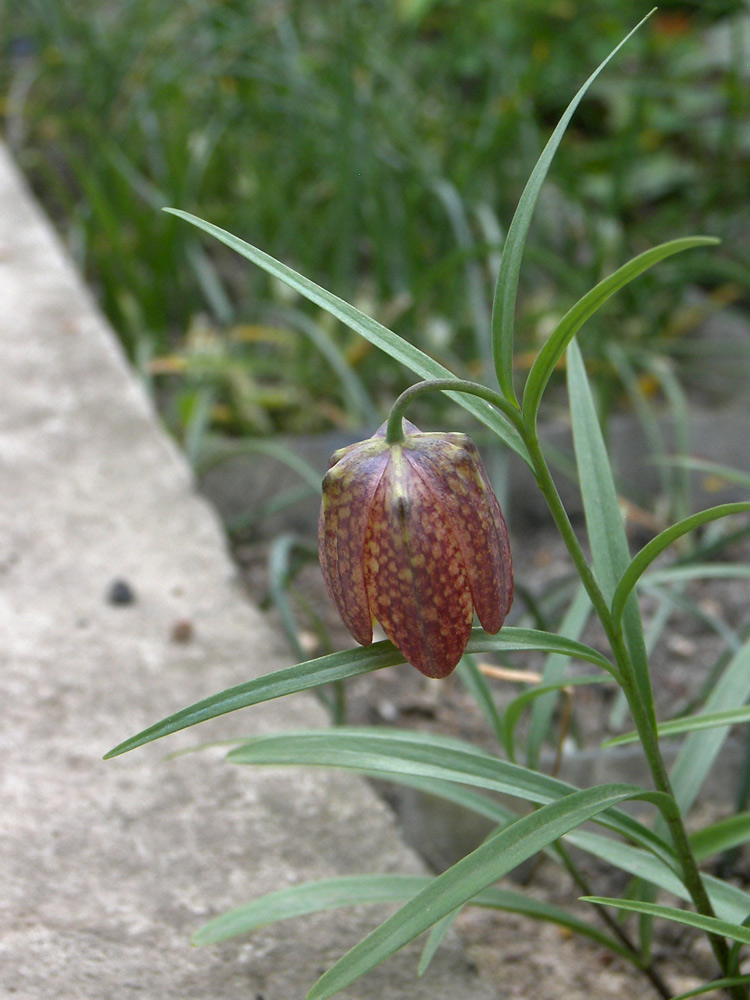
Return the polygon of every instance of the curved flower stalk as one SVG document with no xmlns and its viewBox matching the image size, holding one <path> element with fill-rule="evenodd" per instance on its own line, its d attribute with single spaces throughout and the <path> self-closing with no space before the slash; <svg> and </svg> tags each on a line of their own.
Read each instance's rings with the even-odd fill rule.
<svg viewBox="0 0 750 1000">
<path fill-rule="evenodd" d="M 404 420 L 405 434 L 395 442 L 387 441 L 385 423 L 373 437 L 333 453 L 324 482 L 319 527 L 320 559 L 326 586 L 347 628 L 361 645 L 371 644 L 376 620 L 406 659 L 426 676 L 442 678 L 450 674 L 462 656 L 470 634 L 475 609 L 485 631 L 495 634 L 503 625 L 513 598 L 513 571 L 506 524 L 475 445 L 465 434 L 424 433 Z"/>
</svg>

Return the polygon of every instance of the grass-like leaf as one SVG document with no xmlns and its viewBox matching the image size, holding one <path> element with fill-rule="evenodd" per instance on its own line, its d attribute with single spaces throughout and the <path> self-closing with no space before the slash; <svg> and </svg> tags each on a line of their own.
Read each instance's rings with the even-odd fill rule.
<svg viewBox="0 0 750 1000">
<path fill-rule="evenodd" d="M 319 470 L 289 448 L 277 441 L 257 438 L 247 438 L 230 443 L 215 436 L 205 435 L 199 455 L 195 464 L 198 475 L 203 475 L 216 466 L 234 457 L 258 454 L 265 455 L 292 469 L 310 488 L 311 492 L 320 494 L 322 478 Z"/>
<path fill-rule="evenodd" d="M 328 655 L 265 675 L 215 694 L 169 716 L 121 743 L 106 754 L 104 759 L 109 759 L 168 735 L 231 712 L 301 691 L 342 680 L 375 670 L 403 663 L 403 656 L 388 642 L 380 642 L 368 647 Z"/>
<path fill-rule="evenodd" d="M 530 370 L 524 391 L 522 408 L 524 419 L 528 425 L 533 425 L 536 421 L 543 392 L 551 376 L 572 338 L 589 318 L 614 294 L 657 263 L 670 256 L 691 248 L 717 244 L 719 240 L 709 237 L 689 237 L 664 243 L 637 256 L 600 282 L 577 302 L 560 321 L 539 352 Z"/>
<path fill-rule="evenodd" d="M 689 894 L 679 875 L 679 862 L 670 847 L 647 826 L 615 808 L 598 817 L 598 822 L 641 846 L 636 847 L 622 841 L 587 830 L 574 830 L 564 838 L 573 846 L 683 899 L 689 900 Z M 501 828 L 519 817 L 499 801 L 458 782 L 454 773 L 450 778 L 427 777 L 422 774 L 406 773 L 404 769 L 397 773 L 392 770 L 381 772 L 368 772 L 436 797 L 485 817 Z M 742 920 L 750 910 L 750 896 L 740 889 L 712 876 L 704 875 L 704 883 L 717 913 L 725 919 Z M 547 784 L 539 790 L 539 802 L 546 802 L 550 793 L 563 795 L 577 790 L 572 785 L 546 778 Z M 309 763 L 309 744 L 302 758 L 292 757 L 289 745 L 283 758 L 279 755 L 267 763 Z M 470 744 L 443 738 L 442 745 L 474 751 Z M 391 737 L 389 730 L 370 731 L 366 734 L 388 741 Z M 435 737 L 407 732 L 407 736 L 434 742 Z"/>
<path fill-rule="evenodd" d="M 735 725 L 750 722 L 750 706 L 744 706 L 740 708 L 716 712 L 704 713 L 666 721 L 658 725 L 658 734 L 661 739 L 686 733 Z M 611 747 L 638 742 L 640 736 L 635 732 L 629 732 L 613 738 L 602 744 L 603 747 Z"/>
<path fill-rule="evenodd" d="M 703 563 L 671 566 L 664 569 L 651 570 L 645 579 L 651 584 L 676 583 L 698 579 L 712 579 L 743 578 L 750 577 L 750 566 L 744 565 L 717 563 Z"/>
<path fill-rule="evenodd" d="M 560 654 L 592 663 L 611 674 L 615 673 L 615 669 L 606 656 L 586 644 L 541 630 L 504 627 L 496 636 L 489 636 L 480 629 L 474 629 L 466 649 L 469 653 L 473 653 L 494 651 L 499 653 L 525 650 Z"/>
<path fill-rule="evenodd" d="M 645 878 L 662 888 L 687 900 L 689 896 L 678 875 L 679 863 L 671 848 L 647 826 L 614 808 L 600 817 L 599 822 L 642 847 L 634 847 L 611 837 L 580 830 L 573 831 L 565 838 L 573 845 L 635 876 Z M 379 776 L 451 803 L 486 818 L 500 828 L 517 819 L 518 815 L 497 800 L 456 781 L 454 775 L 450 778 L 427 777 L 421 774 L 407 773 L 403 769 L 398 772 L 368 772 L 372 776 Z M 716 886 L 709 886 L 709 891 L 717 909 L 726 917 L 750 910 L 750 897 L 716 879 Z M 561 795 L 578 789 L 559 781 L 557 788 Z M 275 763 L 303 763 L 287 754 L 286 760 Z M 459 742 L 461 748 L 473 751 L 473 746 Z M 543 796 L 551 791 L 548 786 L 539 801 L 549 801 Z M 241 741 L 233 740 L 228 745 L 236 746 Z M 389 731 L 381 731 L 387 741 Z"/>
<path fill-rule="evenodd" d="M 735 941 L 750 944 L 750 928 L 729 922 L 725 920 L 667 906 L 642 901 L 593 896 L 581 897 L 583 901 L 627 911 L 665 919 L 687 926 L 702 930 L 707 933 L 723 936 Z"/>
<path fill-rule="evenodd" d="M 538 804 L 546 804 L 578 791 L 575 786 L 539 772 L 502 760 L 463 741 L 434 734 L 386 728 L 358 727 L 338 727 L 328 730 L 296 731 L 256 737 L 231 750 L 226 757 L 230 762 L 266 766 L 297 765 L 339 767 L 390 780 L 410 782 L 413 778 L 452 782 L 513 796 Z M 655 852 L 658 856 L 672 860 L 672 852 L 662 838 L 654 836 L 649 828 L 620 811 L 609 811 L 599 822 Z"/>
<path fill-rule="evenodd" d="M 192 942 L 197 945 L 213 944 L 246 934 L 271 923 L 332 909 L 356 905 L 401 902 L 410 899 L 432 882 L 429 876 L 391 875 L 375 874 L 337 877 L 290 887 L 260 897 L 212 920 L 193 935 Z M 554 905 L 531 898 L 521 893 L 499 888 L 487 888 L 470 900 L 469 905 L 517 913 L 553 923 L 593 940 L 617 954 L 632 960 L 632 953 L 620 943 L 598 928 Z M 435 950 L 441 942 L 436 939 Z"/>
<path fill-rule="evenodd" d="M 677 873 L 669 867 L 668 860 L 663 861 L 648 852 L 586 830 L 576 830 L 564 838 L 575 846 L 627 872 L 643 882 L 656 886 L 686 901 L 690 901 L 690 896 Z M 703 875 L 703 881 L 716 913 L 724 919 L 742 922 L 750 911 L 750 895 L 721 879 L 708 875 Z"/>
<path fill-rule="evenodd" d="M 287 732 L 258 736 L 229 751 L 227 760 L 234 763 L 258 765 L 297 764 L 347 768 L 381 776 L 397 776 L 402 774 L 460 782 L 470 786 L 516 796 L 535 803 L 547 803 L 575 790 L 572 786 L 551 777 L 502 760 L 463 741 L 434 734 L 387 728 L 342 726 L 331 729 Z"/>
<path fill-rule="evenodd" d="M 575 793 L 548 805 L 517 821 L 493 836 L 447 871 L 433 880 L 398 911 L 341 958 L 317 983 L 308 994 L 307 1000 L 324 1000 L 340 991 L 389 957 L 456 908 L 464 904 L 530 857 L 572 829 L 623 801 L 641 796 L 640 789 L 627 785 L 605 785 Z"/>
<path fill-rule="evenodd" d="M 543 744 L 551 729 L 554 710 L 557 703 L 557 694 L 552 692 L 534 701 L 531 714 L 526 745 L 526 762 L 529 767 L 538 769 Z M 583 632 L 592 612 L 591 602 L 584 586 L 579 583 L 574 597 L 566 611 L 558 629 L 559 634 L 577 640 Z M 570 661 L 565 655 L 551 653 L 546 657 L 542 676 L 544 685 L 553 684 L 564 678 Z"/>
<path fill-rule="evenodd" d="M 513 384 L 513 338 L 517 292 L 523 252 L 535 205 L 553 159 L 572 117 L 585 94 L 609 62 L 639 29 L 651 15 L 652 11 L 628 34 L 587 79 L 571 101 L 544 148 L 525 186 L 506 236 L 494 297 L 491 323 L 493 350 L 496 374 L 503 393 L 511 402 L 516 400 Z"/>
<path fill-rule="evenodd" d="M 612 600 L 619 579 L 631 561 L 612 470 L 603 438 L 591 390 L 578 344 L 573 340 L 568 347 L 568 387 L 575 454 L 588 534 L 597 580 L 607 600 Z"/>
<path fill-rule="evenodd" d="M 575 339 L 569 343 L 567 375 L 573 438 L 587 529 L 597 581 L 605 598 L 609 601 L 613 599 L 618 582 L 630 563 L 630 555 L 613 475 L 580 350 Z M 642 621 L 637 603 L 632 595 L 625 603 L 623 614 L 623 626 L 636 680 L 643 701 L 653 718 L 654 710 Z"/>
<path fill-rule="evenodd" d="M 750 812 L 746 811 L 728 817 L 696 832 L 690 836 L 691 845 L 697 860 L 700 861 L 712 856 L 745 844 L 750 840 Z"/>
<path fill-rule="evenodd" d="M 355 905 L 400 901 L 411 898 L 431 881 L 429 877 L 402 875 L 356 875 L 339 877 L 289 887 L 255 899 L 212 920 L 193 935 L 192 943 L 198 945 L 214 944 L 253 931 L 268 924 L 330 909 Z"/>
<path fill-rule="evenodd" d="M 645 825 L 629 826 L 629 833 L 619 830 L 641 847 L 587 830 L 575 830 L 565 836 L 566 842 L 603 861 L 689 902 L 689 893 L 681 880 L 679 863 L 673 851 Z M 491 820 L 500 827 L 518 817 L 495 799 L 453 782 L 432 778 L 418 778 L 401 774 L 394 780 L 443 799 Z M 750 814 L 743 813 L 719 822 L 714 826 L 692 834 L 691 840 L 698 860 L 745 842 L 745 832 L 750 826 Z M 750 895 L 725 881 L 706 874 L 703 880 L 717 914 L 725 919 L 742 922 L 750 909 Z M 609 818 L 614 815 L 619 823 L 621 814 L 615 809 L 605 814 L 603 825 L 609 825 Z"/>
<path fill-rule="evenodd" d="M 549 694 L 555 694 L 564 689 L 606 682 L 611 679 L 594 676 L 579 676 L 548 683 L 543 683 L 522 693 L 510 702 L 504 713 L 504 720 L 508 754 L 511 760 L 515 759 L 514 736 L 516 727 L 526 708 L 540 697 L 544 697 Z"/>
<path fill-rule="evenodd" d="M 670 778 L 676 800 L 683 814 L 691 808 L 728 735 L 728 728 L 714 728 L 693 732 L 686 739 L 671 771 Z M 744 704 L 750 696 L 750 642 L 748 640 L 734 656 L 715 685 L 704 706 L 705 714 L 731 710 Z"/>
<path fill-rule="evenodd" d="M 419 978 L 424 975 L 443 941 L 451 929 L 463 908 L 457 908 L 433 925 L 423 947 L 417 971 Z"/>
<path fill-rule="evenodd" d="M 661 532 L 643 547 L 632 560 L 618 582 L 612 600 L 612 616 L 615 623 L 620 621 L 626 603 L 641 576 L 653 561 L 675 541 L 686 534 L 712 521 L 725 517 L 750 511 L 750 502 L 739 502 L 719 505 L 699 512 L 683 519 Z"/>
<path fill-rule="evenodd" d="M 360 416 L 362 420 L 376 426 L 381 418 L 377 408 L 363 381 L 356 372 L 343 351 L 325 328 L 302 311 L 287 307 L 274 307 L 263 314 L 268 320 L 289 324 L 306 336 L 319 352 L 323 355 L 337 375 L 347 398 L 349 411 Z"/>
<path fill-rule="evenodd" d="M 738 485 L 746 489 L 750 489 L 750 474 L 734 467 L 714 462 L 709 460 L 696 458 L 691 456 L 680 455 L 661 458 L 654 460 L 661 464 L 674 465 L 698 472 L 702 472 L 709 476 L 713 476 L 724 480 L 728 483 Z"/>
<path fill-rule="evenodd" d="M 575 830 L 565 836 L 566 842 L 636 877 L 643 878 L 681 898 L 688 900 L 689 894 L 678 873 L 679 863 L 674 852 L 645 825 L 632 826 L 631 817 L 627 817 L 628 833 L 623 835 L 644 846 L 636 847 L 617 839 L 585 830 Z M 493 821 L 499 827 L 505 826 L 519 817 L 496 799 L 450 781 L 433 778 L 415 777 L 401 773 L 397 776 L 389 775 L 390 779 L 457 805 Z M 714 880 L 715 884 L 706 885 L 717 912 L 727 920 L 750 911 L 750 896 L 720 880 Z M 622 814 L 614 808 L 598 821 L 608 826 L 613 815 L 619 824 Z M 559 860 L 553 851 L 547 854 L 554 861 Z"/>
<path fill-rule="evenodd" d="M 727 977 L 711 981 L 700 986 L 682 993 L 673 997 L 672 1000 L 684 1000 L 707 993 L 731 988 L 732 986 L 750 984 L 750 975 L 739 975 L 741 976 Z"/>
<path fill-rule="evenodd" d="M 475 658 L 470 654 L 464 656 L 459 663 L 456 672 L 475 700 L 479 708 L 482 712 L 501 746 L 508 750 L 504 720 L 495 703 L 489 683 L 478 667 Z"/>
<path fill-rule="evenodd" d="M 183 211 L 169 208 L 164 210 L 199 228 L 288 285 L 306 298 L 327 311 L 371 343 L 424 379 L 455 378 L 453 373 L 386 327 L 345 301 L 266 253 L 217 226 Z M 495 409 L 483 400 L 461 393 L 447 393 L 451 398 L 492 430 L 509 447 L 530 465 L 526 447 L 516 429 Z"/>
<path fill-rule="evenodd" d="M 301 691 L 310 689 L 404 662 L 403 657 L 389 641 L 382 641 L 371 645 L 320 657 L 265 675 L 215 694 L 173 714 L 121 743 L 106 754 L 104 759 L 112 758 L 163 737 L 224 714 Z M 608 671 L 613 669 L 608 659 L 591 647 L 542 631 L 505 627 L 496 636 L 490 636 L 481 629 L 473 629 L 467 648 L 468 652 L 506 652 L 526 650 L 530 651 L 559 652 L 588 661 Z"/>
</svg>

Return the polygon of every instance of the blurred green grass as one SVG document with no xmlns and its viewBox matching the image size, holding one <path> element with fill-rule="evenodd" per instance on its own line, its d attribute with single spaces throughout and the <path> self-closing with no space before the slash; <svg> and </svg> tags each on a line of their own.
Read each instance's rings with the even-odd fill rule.
<svg viewBox="0 0 750 1000">
<path fill-rule="evenodd" d="M 241 435 L 368 425 L 409 380 L 407 374 L 322 316 L 310 313 L 262 275 L 160 211 L 165 204 L 196 213 L 256 244 L 380 319 L 462 376 L 483 377 L 490 296 L 505 228 L 526 178 L 558 116 L 586 75 L 649 8 L 651 2 L 506 0 L 255 0 L 28 0 L 3 18 L 0 96 L 4 137 L 83 268 L 132 360 L 153 384 L 167 420 L 181 440 L 195 442 L 208 429 Z M 528 248 L 518 315 L 521 366 L 572 302 L 625 259 L 666 238 L 701 232 L 722 237 L 723 248 L 665 264 L 627 290 L 584 332 L 601 403 L 613 410 L 624 391 L 611 346 L 624 353 L 640 391 L 661 392 L 652 359 L 665 354 L 676 371 L 708 363 L 692 339 L 700 321 L 727 302 L 746 312 L 750 304 L 750 13 L 742 0 L 665 3 L 583 102 L 543 195 Z M 709 361 L 732 347 L 712 342 Z M 747 379 L 748 366 L 732 363 L 736 379 Z"/>
</svg>

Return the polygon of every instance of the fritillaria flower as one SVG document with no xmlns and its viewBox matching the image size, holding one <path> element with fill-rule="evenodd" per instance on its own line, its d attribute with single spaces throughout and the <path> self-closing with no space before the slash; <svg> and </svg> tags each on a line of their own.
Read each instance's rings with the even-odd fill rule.
<svg viewBox="0 0 750 1000">
<path fill-rule="evenodd" d="M 370 645 L 376 620 L 406 659 L 428 677 L 446 677 L 460 660 L 471 632 L 474 609 L 485 631 L 495 633 L 502 627 L 513 598 L 513 574 L 506 524 L 474 443 L 462 433 L 423 433 L 404 420 L 404 436 L 396 443 L 387 443 L 384 424 L 373 437 L 335 452 L 324 480 L 319 527 L 320 562 L 327 588 L 347 628 L 359 644 Z"/>
</svg>

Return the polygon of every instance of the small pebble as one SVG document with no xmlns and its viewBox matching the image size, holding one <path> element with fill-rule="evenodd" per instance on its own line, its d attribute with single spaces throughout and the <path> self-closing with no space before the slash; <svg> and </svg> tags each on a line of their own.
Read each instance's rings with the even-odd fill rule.
<svg viewBox="0 0 750 1000">
<path fill-rule="evenodd" d="M 183 644 L 188 643 L 192 640 L 194 633 L 194 628 L 192 622 L 186 618 L 182 618 L 176 620 L 173 624 L 171 630 L 171 641 Z"/>
<path fill-rule="evenodd" d="M 135 594 L 131 586 L 126 580 L 118 578 L 112 581 L 107 590 L 107 602 L 116 606 L 126 606 L 135 603 Z"/>
<path fill-rule="evenodd" d="M 667 645 L 670 651 L 676 655 L 688 659 L 694 657 L 696 653 L 696 645 L 691 639 L 678 635 L 667 638 Z"/>
<path fill-rule="evenodd" d="M 298 640 L 301 648 L 306 655 L 312 656 L 318 651 L 319 645 L 319 638 L 314 632 L 307 630 L 301 630 L 298 634 Z"/>
<path fill-rule="evenodd" d="M 381 719 L 387 722 L 394 723 L 398 718 L 400 713 L 396 704 L 388 700 L 383 700 L 378 703 L 377 708 L 378 713 Z"/>
</svg>

